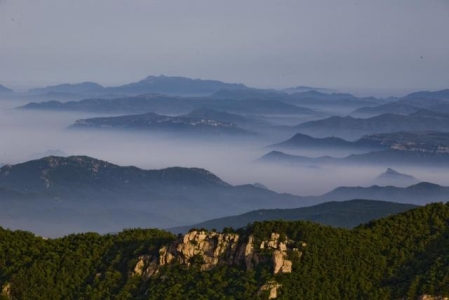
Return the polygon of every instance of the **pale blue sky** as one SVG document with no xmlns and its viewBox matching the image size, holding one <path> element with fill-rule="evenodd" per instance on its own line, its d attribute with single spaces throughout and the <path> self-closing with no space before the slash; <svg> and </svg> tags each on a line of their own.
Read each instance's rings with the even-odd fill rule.
<svg viewBox="0 0 449 300">
<path fill-rule="evenodd" d="M 308 1 L 242 0 L 165 0 L 161 1 L 125 0 L 0 0 L 0 84 L 16 87 L 24 87 L 68 82 L 95 81 L 109 86 L 138 80 L 150 75 L 175 75 L 232 82 L 242 82 L 250 86 L 279 88 L 300 85 L 313 85 L 354 91 L 366 89 L 396 92 L 409 90 L 449 88 L 449 0 L 352 0 L 312 0 Z"/>
</svg>

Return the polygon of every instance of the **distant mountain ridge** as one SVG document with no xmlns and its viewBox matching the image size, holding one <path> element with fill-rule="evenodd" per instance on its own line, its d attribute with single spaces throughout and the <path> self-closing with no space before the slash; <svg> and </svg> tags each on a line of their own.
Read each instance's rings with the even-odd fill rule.
<svg viewBox="0 0 449 300">
<path fill-rule="evenodd" d="M 422 182 L 417 184 L 406 187 L 397 187 L 389 186 L 383 187 L 379 186 L 363 187 L 339 187 L 330 192 L 318 197 L 322 201 L 340 201 L 348 199 L 374 199 L 386 201 L 392 201 L 400 203 L 407 203 L 420 205 L 433 202 L 449 202 L 449 187 L 442 186 L 435 184 L 426 182 Z"/>
<path fill-rule="evenodd" d="M 69 84 L 62 84 L 44 87 L 45 88 L 38 88 L 30 89 L 27 93 L 34 94 L 39 94 L 58 93 L 81 94 L 89 94 L 93 93 L 96 94 L 104 91 L 106 89 L 102 85 L 92 82 L 81 82 L 83 83 Z"/>
<path fill-rule="evenodd" d="M 376 177 L 373 183 L 376 185 L 385 186 L 392 186 L 407 187 L 420 182 L 414 177 L 410 175 L 401 173 L 393 169 L 389 168 L 385 172 Z"/>
<path fill-rule="evenodd" d="M 14 93 L 14 91 L 12 89 L 8 88 L 3 85 L 0 84 L 0 94 L 7 94 Z"/>
<path fill-rule="evenodd" d="M 307 207 L 288 209 L 267 209 L 252 211 L 241 215 L 226 217 L 210 220 L 189 226 L 168 229 L 175 233 L 183 233 L 187 232 L 192 228 L 204 228 L 208 230 L 216 229 L 220 231 L 227 227 L 240 228 L 254 222 L 273 220 L 296 221 L 301 220 L 310 221 L 335 227 L 352 228 L 370 221 L 409 210 L 417 207 L 416 205 L 408 204 L 401 204 L 392 202 L 369 200 L 351 200 L 339 202 L 329 202 Z"/>
<path fill-rule="evenodd" d="M 34 102 L 29 103 L 19 109 L 42 110 L 69 111 L 79 111 L 101 113 L 134 113 L 151 112 L 159 114 L 186 114 L 198 109 L 210 109 L 232 113 L 244 114 L 291 115 L 297 114 L 306 115 L 315 115 L 319 113 L 309 108 L 298 107 L 294 105 L 271 99 L 227 99 L 225 100 L 206 97 L 198 98 L 189 98 L 156 94 L 145 94 L 145 95 L 107 99 L 92 98 L 79 101 L 59 102 L 60 101 Z"/>
<path fill-rule="evenodd" d="M 177 76 L 153 76 L 151 75 L 140 81 L 119 86 L 105 87 L 93 82 L 85 82 L 74 84 L 63 84 L 28 90 L 29 94 L 45 94 L 54 92 L 61 93 L 72 93 L 90 95 L 110 94 L 125 95 L 136 95 L 148 93 L 156 93 L 168 95 L 190 95 L 195 96 L 212 94 L 222 89 L 246 89 L 246 85 L 234 83 L 226 83 L 215 80 L 208 80 L 194 79 Z"/>
<path fill-rule="evenodd" d="M 422 91 L 416 92 L 406 95 L 403 99 L 421 98 L 422 99 L 434 99 L 449 100 L 449 89 L 443 89 L 445 90 L 431 91 Z"/>
<path fill-rule="evenodd" d="M 187 133 L 217 137 L 217 135 L 236 136 L 255 136 L 255 134 L 238 127 L 235 123 L 209 118 L 208 115 L 229 120 L 233 118 L 239 118 L 228 114 L 210 113 L 196 111 L 196 113 L 174 117 L 148 113 L 136 115 L 129 115 L 113 117 L 103 117 L 77 120 L 69 129 L 107 129 L 140 131 L 141 132 L 162 132 L 180 135 Z"/>
<path fill-rule="evenodd" d="M 393 102 L 376 106 L 370 106 L 362 107 L 350 113 L 350 115 L 358 117 L 371 117 L 387 113 L 404 115 L 413 113 L 421 109 L 424 109 L 440 113 L 449 114 L 449 89 L 444 90 L 433 92 L 418 92 L 410 94 Z"/>
<path fill-rule="evenodd" d="M 298 155 L 287 154 L 280 151 L 272 151 L 266 154 L 257 160 L 258 162 L 267 163 L 272 163 L 293 166 L 316 166 L 328 164 L 339 165 L 352 164 L 394 166 L 405 166 L 407 165 L 422 166 L 444 168 L 449 167 L 449 153 L 432 153 L 417 151 L 405 151 L 393 149 L 387 149 L 389 150 L 375 151 L 359 154 L 354 154 L 341 158 L 328 156 L 314 157 L 309 157 Z"/>
<path fill-rule="evenodd" d="M 297 87 L 285 88 L 287 89 L 282 89 L 282 91 L 288 94 L 302 93 L 312 91 L 321 92 L 319 93 L 329 94 L 336 93 L 336 91 L 332 90 L 333 89 L 314 87 L 306 86 L 295 86 Z"/>
<path fill-rule="evenodd" d="M 378 149 L 376 150 L 389 148 L 376 141 L 373 141 L 368 138 L 358 140 L 354 142 L 347 141 L 343 139 L 336 137 L 315 138 L 301 133 L 297 133 L 291 138 L 283 142 L 271 145 L 266 148 L 275 149 L 319 149 L 325 148 L 336 149 Z"/>
<path fill-rule="evenodd" d="M 357 139 L 364 135 L 372 133 L 388 133 L 414 131 L 449 131 L 449 115 L 442 114 L 422 109 L 407 115 L 385 114 L 365 119 L 360 118 L 333 116 L 329 118 L 315 121 L 311 121 L 297 125 L 293 128 L 298 132 L 310 135 L 316 137 L 321 137 L 334 136 L 346 139 Z"/>
<path fill-rule="evenodd" d="M 250 185 L 233 186 L 223 181 L 215 175 L 204 169 L 175 167 L 158 170 L 144 170 L 134 167 L 123 167 L 85 156 L 72 156 L 68 157 L 48 157 L 19 164 L 3 166 L 0 170 L 0 219 L 5 227 L 9 219 L 12 225 L 22 224 L 22 229 L 33 227 L 36 230 L 48 230 L 53 232 L 91 231 L 110 232 L 131 227 L 172 227 L 230 214 L 241 213 L 257 208 L 294 207 L 308 204 L 307 200 L 297 196 L 277 193 Z"/>
</svg>

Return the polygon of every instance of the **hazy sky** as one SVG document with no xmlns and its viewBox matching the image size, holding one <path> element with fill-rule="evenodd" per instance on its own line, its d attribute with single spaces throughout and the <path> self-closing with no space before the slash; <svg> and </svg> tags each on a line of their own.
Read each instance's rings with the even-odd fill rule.
<svg viewBox="0 0 449 300">
<path fill-rule="evenodd" d="M 202 0 L 38 0 L 0 0 L 0 84 L 16 87 L 34 86 L 67 82 L 94 81 L 108 85 L 122 84 L 141 79 L 151 74 L 179 75 L 188 77 L 239 82 L 258 87 L 286 87 L 300 85 L 309 85 L 354 90 L 367 88 L 394 91 L 449 88 L 449 1 L 415 0 L 347 0 L 309 1 L 272 0 L 224 1 Z"/>
</svg>

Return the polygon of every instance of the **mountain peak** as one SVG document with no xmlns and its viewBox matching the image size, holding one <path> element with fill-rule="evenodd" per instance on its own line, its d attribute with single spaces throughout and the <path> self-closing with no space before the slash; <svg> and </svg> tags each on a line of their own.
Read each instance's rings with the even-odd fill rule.
<svg viewBox="0 0 449 300">
<path fill-rule="evenodd" d="M 11 89 L 4 86 L 0 84 L 0 93 L 12 93 L 15 92 Z"/>
<path fill-rule="evenodd" d="M 401 173 L 391 168 L 388 168 L 385 172 L 381 174 L 374 180 L 374 184 L 381 186 L 396 186 L 405 187 L 410 186 L 419 182 L 416 178 L 410 175 Z"/>
</svg>

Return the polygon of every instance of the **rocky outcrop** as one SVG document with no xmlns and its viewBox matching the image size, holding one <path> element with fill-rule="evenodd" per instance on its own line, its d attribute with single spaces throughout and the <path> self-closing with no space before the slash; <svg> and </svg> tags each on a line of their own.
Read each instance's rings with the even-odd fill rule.
<svg viewBox="0 0 449 300">
<path fill-rule="evenodd" d="M 11 287 L 10 283 L 5 283 L 3 287 L 2 288 L 1 292 L 0 296 L 1 295 L 7 299 L 11 299 L 10 290 L 11 292 Z"/>
<path fill-rule="evenodd" d="M 298 248 L 292 248 L 290 252 L 287 246 L 288 241 L 286 238 L 284 241 L 280 240 L 280 234 L 276 233 L 271 233 L 271 239 L 267 241 L 262 241 L 261 246 L 260 244 L 260 249 L 265 249 L 272 250 L 273 264 L 274 270 L 274 274 L 283 273 L 291 273 L 292 269 L 292 261 L 288 259 L 289 252 L 293 255 L 299 257 L 301 256 L 302 252 L 300 252 Z M 303 244 L 303 248 L 307 245 Z"/>
<path fill-rule="evenodd" d="M 271 260 L 274 274 L 291 272 L 293 263 L 289 257 L 295 256 L 300 257 L 302 252 L 299 249 L 291 247 L 292 243 L 287 238 L 281 239 L 281 235 L 277 233 L 272 233 L 270 239 L 262 241 L 256 244 L 256 239 L 251 235 L 242 237 L 235 233 L 222 233 L 202 231 L 192 231 L 187 234 L 179 238 L 171 244 L 160 248 L 157 255 L 144 255 L 140 256 L 138 261 L 134 268 L 133 274 L 148 278 L 158 273 L 160 267 L 168 264 L 175 263 L 183 264 L 189 266 L 193 263 L 199 264 L 202 271 L 209 270 L 217 266 L 224 265 L 245 265 L 247 270 L 251 270 L 261 262 L 266 262 Z"/>
<path fill-rule="evenodd" d="M 268 299 L 276 299 L 277 297 L 277 293 L 279 288 L 283 286 L 282 285 L 274 281 L 270 281 L 260 287 L 259 291 L 259 295 L 260 294 L 265 291 L 269 291 L 269 294 Z"/>
<path fill-rule="evenodd" d="M 419 295 L 418 300 L 449 300 L 449 297 L 439 296 L 427 295 L 425 294 L 420 296 Z"/>
</svg>

